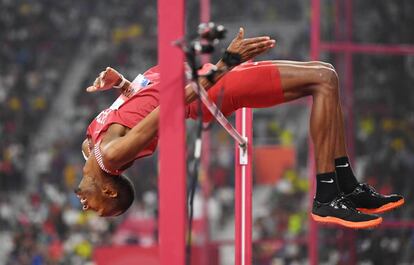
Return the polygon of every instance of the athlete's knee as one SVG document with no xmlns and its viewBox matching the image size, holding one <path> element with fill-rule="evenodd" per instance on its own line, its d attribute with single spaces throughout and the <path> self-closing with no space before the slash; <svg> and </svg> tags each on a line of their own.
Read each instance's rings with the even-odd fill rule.
<svg viewBox="0 0 414 265">
<path fill-rule="evenodd" d="M 323 73 L 324 78 L 323 79 L 324 83 L 330 86 L 334 89 L 336 90 L 338 89 L 338 85 L 339 81 L 337 73 L 334 68 L 328 68 L 328 70 L 324 70 Z"/>
<path fill-rule="evenodd" d="M 321 93 L 326 96 L 333 97 L 338 97 L 338 82 L 339 84 L 338 76 L 335 70 L 330 68 L 325 67 L 321 67 L 317 69 L 318 81 L 319 85 L 317 87 L 317 93 Z"/>
<path fill-rule="evenodd" d="M 334 71 L 336 71 L 333 65 L 329 63 L 321 61 L 312 61 L 311 63 L 316 66 L 328 68 Z"/>
</svg>

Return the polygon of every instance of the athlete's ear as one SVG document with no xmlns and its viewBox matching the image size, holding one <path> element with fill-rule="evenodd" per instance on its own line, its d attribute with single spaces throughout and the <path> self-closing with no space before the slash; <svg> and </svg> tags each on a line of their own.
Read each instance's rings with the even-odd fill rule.
<svg viewBox="0 0 414 265">
<path fill-rule="evenodd" d="M 102 189 L 102 194 L 107 197 L 112 198 L 116 198 L 118 196 L 118 192 L 116 190 L 109 186 L 104 186 Z"/>
<path fill-rule="evenodd" d="M 85 162 L 88 158 L 90 154 L 89 143 L 88 144 L 88 139 L 85 139 L 82 144 L 81 150 L 82 148 L 82 154 L 85 160 Z"/>
</svg>

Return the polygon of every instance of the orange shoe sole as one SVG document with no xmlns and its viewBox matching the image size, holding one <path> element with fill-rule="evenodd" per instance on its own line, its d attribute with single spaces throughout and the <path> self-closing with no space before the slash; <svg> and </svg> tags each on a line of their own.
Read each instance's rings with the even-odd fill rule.
<svg viewBox="0 0 414 265">
<path fill-rule="evenodd" d="M 371 214 L 377 214 L 386 212 L 401 206 L 405 203 L 405 201 L 404 199 L 400 199 L 400 200 L 396 202 L 392 202 L 384 205 L 378 208 L 372 209 L 358 208 L 356 209 L 364 213 Z"/>
<path fill-rule="evenodd" d="M 317 215 L 311 214 L 312 217 L 314 221 L 327 224 L 335 224 L 355 229 L 360 229 L 371 228 L 377 226 L 381 223 L 383 219 L 380 217 L 376 219 L 368 221 L 362 222 L 355 222 L 347 221 L 334 217 L 322 217 Z"/>
</svg>

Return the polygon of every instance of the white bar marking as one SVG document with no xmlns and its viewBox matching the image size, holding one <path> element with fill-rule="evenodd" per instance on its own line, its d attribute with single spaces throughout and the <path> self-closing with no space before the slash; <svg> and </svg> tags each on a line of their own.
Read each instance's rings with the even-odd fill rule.
<svg viewBox="0 0 414 265">
<path fill-rule="evenodd" d="M 247 160 L 247 143 L 244 148 L 241 148 L 241 156 L 245 156 L 245 163 L 241 164 L 242 174 L 242 229 L 241 233 L 242 245 L 241 243 L 242 251 L 241 249 L 242 258 L 241 256 L 242 265 L 247 265 L 245 264 L 246 254 L 246 217 L 247 219 L 246 212 L 246 166 L 248 161 Z M 246 134 L 246 108 L 242 108 L 242 136 L 246 139 L 247 139 Z"/>
</svg>

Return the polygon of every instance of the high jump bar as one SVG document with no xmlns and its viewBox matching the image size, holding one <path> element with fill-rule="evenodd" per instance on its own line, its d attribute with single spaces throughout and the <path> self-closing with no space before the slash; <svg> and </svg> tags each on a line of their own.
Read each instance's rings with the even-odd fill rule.
<svg viewBox="0 0 414 265">
<path fill-rule="evenodd" d="M 245 149 L 247 144 L 247 142 L 246 138 L 241 135 L 233 126 L 227 119 L 224 115 L 218 108 L 215 103 L 210 100 L 207 93 L 201 84 L 199 84 L 199 88 L 194 82 L 190 82 L 191 86 L 194 92 L 198 94 L 203 103 L 211 113 L 214 117 L 232 137 L 239 145 L 241 148 Z"/>
</svg>

